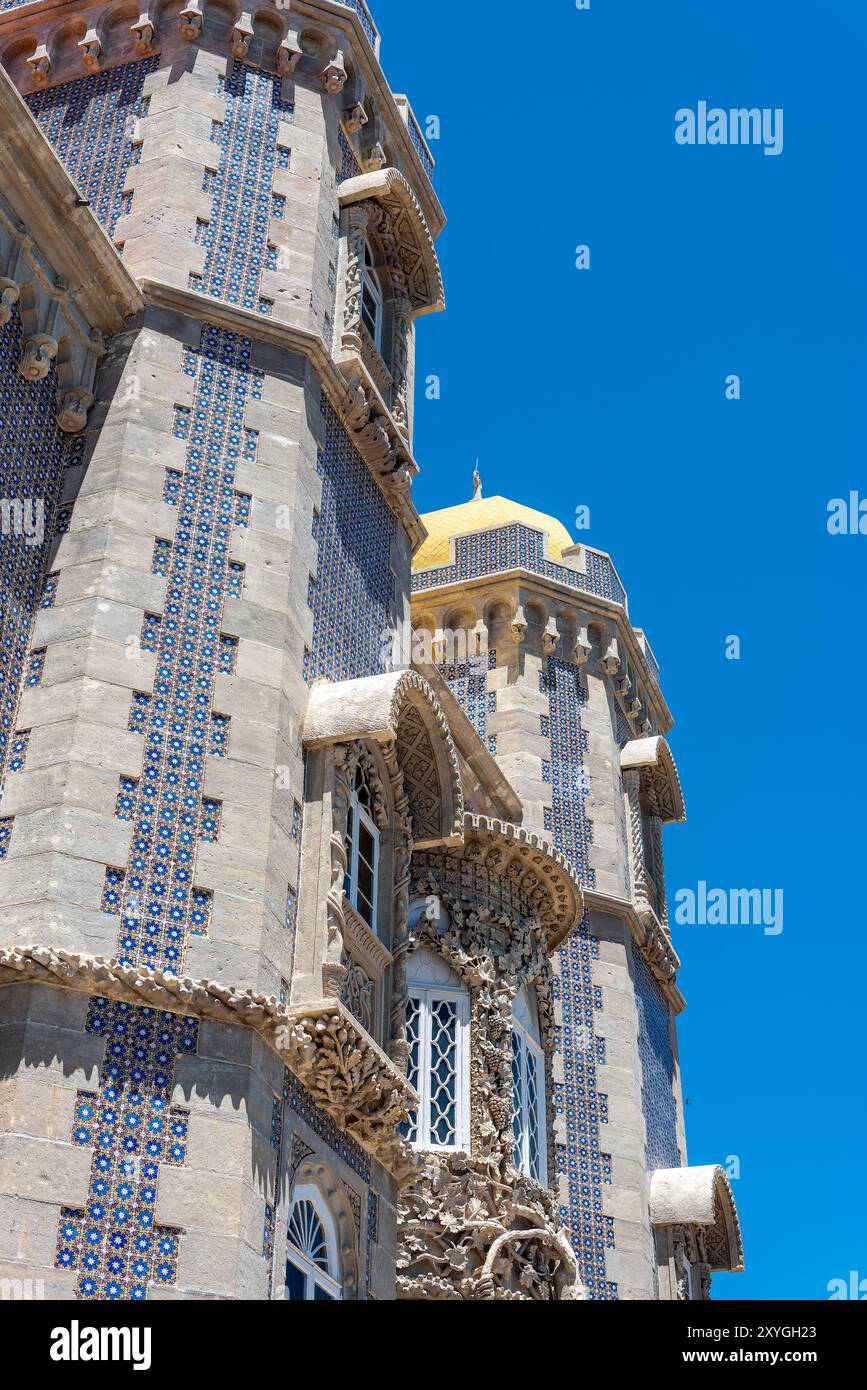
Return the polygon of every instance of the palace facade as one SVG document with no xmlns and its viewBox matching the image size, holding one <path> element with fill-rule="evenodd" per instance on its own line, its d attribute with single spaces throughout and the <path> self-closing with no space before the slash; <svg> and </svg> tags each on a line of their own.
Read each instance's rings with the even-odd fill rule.
<svg viewBox="0 0 867 1390">
<path fill-rule="evenodd" d="M 682 1004 L 666 907 L 662 827 L 686 818 L 657 662 L 608 555 L 577 543 L 555 519 L 495 496 L 420 516 L 412 500 L 415 327 L 445 302 L 435 243 L 444 223 L 430 150 L 406 97 L 391 92 L 379 61 L 380 37 L 364 0 L 265 3 L 0 0 L 0 419 L 2 607 L 0 686 L 0 1283 L 58 1299 L 664 1300 L 708 1297 L 712 1271 L 742 1267 L 738 1216 L 722 1167 L 687 1165 L 675 1027 Z"/>
</svg>

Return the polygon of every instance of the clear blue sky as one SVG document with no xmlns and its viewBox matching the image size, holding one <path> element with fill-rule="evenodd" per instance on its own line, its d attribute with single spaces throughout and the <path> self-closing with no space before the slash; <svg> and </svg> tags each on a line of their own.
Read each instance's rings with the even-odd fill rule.
<svg viewBox="0 0 867 1390">
<path fill-rule="evenodd" d="M 442 400 L 417 402 L 418 505 L 421 511 L 467 499 L 478 454 L 487 494 L 508 495 L 572 522 L 579 503 L 591 506 L 591 530 L 579 537 L 612 553 L 629 593 L 632 621 L 647 628 L 676 724 L 670 738 L 685 787 L 689 824 L 666 831 L 669 892 L 696 884 L 784 889 L 784 933 L 768 938 L 755 928 L 675 927 L 687 1008 L 679 1026 L 691 1163 L 741 1158 L 741 1177 L 734 1185 L 745 1233 L 748 1273 L 715 1277 L 715 1298 L 826 1298 L 828 1280 L 867 1270 L 864 1001 L 865 591 L 867 537 L 828 536 L 827 501 L 867 487 L 865 412 L 864 54 L 867 49 L 867 7 L 849 0 L 595 0 L 587 13 L 562 0 L 531 7 L 485 0 L 458 7 L 373 0 L 387 76 L 420 115 L 441 117 L 437 185 L 450 221 L 440 242 L 449 309 L 419 325 L 419 377 L 441 375 Z M 674 111 L 704 99 L 717 106 L 783 107 L 785 146 L 778 159 L 751 148 L 682 148 L 674 142 Z M 742 377 L 742 400 L 726 401 L 723 381 L 732 372 Z M 574 270 L 575 244 L 590 244 L 591 272 Z M 727 635 L 741 636 L 742 660 L 724 660 Z"/>
</svg>

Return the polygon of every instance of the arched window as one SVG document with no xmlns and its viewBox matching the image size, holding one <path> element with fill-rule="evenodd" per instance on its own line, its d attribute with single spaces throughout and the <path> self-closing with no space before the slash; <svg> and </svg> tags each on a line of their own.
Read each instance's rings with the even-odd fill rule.
<svg viewBox="0 0 867 1390">
<path fill-rule="evenodd" d="M 536 992 L 525 984 L 515 1001 L 512 1024 L 512 1048 L 513 1160 L 518 1170 L 543 1184 L 547 1182 L 545 1107 L 545 1078 L 544 1055 L 541 1045 Z"/>
<path fill-rule="evenodd" d="M 428 947 L 422 945 L 409 958 L 407 972 L 409 1000 L 407 1010 L 407 1041 L 409 1048 L 408 1080 L 419 1093 L 421 1103 L 418 1112 L 411 1113 L 402 1133 L 418 1148 L 441 1150 L 460 1150 L 469 1148 L 469 993 L 443 958 Z"/>
<path fill-rule="evenodd" d="M 384 298 L 381 282 L 375 267 L 375 262 L 369 243 L 365 241 L 362 277 L 361 318 L 376 346 L 377 350 L 381 351 L 382 344 L 383 302 Z"/>
<path fill-rule="evenodd" d="M 333 1220 L 317 1189 L 311 1185 L 303 1185 L 296 1190 L 288 1222 L 285 1285 L 285 1299 L 293 1301 L 335 1301 L 341 1298 L 336 1238 Z"/>
<path fill-rule="evenodd" d="M 373 816 L 373 795 L 364 770 L 358 765 L 349 805 L 345 846 L 347 854 L 347 870 L 344 883 L 344 890 L 347 899 L 373 931 L 377 931 L 377 884 L 379 865 L 380 833 Z"/>
</svg>

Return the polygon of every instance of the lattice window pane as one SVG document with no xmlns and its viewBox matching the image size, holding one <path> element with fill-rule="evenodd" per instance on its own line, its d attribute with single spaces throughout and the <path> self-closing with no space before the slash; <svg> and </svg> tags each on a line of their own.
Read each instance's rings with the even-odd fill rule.
<svg viewBox="0 0 867 1390">
<path fill-rule="evenodd" d="M 438 1000 L 433 1003 L 431 1009 L 430 1065 L 430 1089 L 429 1110 L 431 1143 L 444 1147 L 454 1144 L 457 1132 L 457 1080 L 458 1076 L 457 1039 L 457 1006 L 452 1000 Z"/>
<path fill-rule="evenodd" d="M 417 1092 L 420 1088 L 420 1066 L 422 1007 L 420 999 L 411 997 L 408 1001 L 406 1023 L 406 1041 L 409 1049 L 407 1075 L 408 1082 Z M 402 1129 L 403 1136 L 411 1143 L 417 1143 L 419 1138 L 418 1127 L 418 1111 L 411 1111 Z"/>
</svg>

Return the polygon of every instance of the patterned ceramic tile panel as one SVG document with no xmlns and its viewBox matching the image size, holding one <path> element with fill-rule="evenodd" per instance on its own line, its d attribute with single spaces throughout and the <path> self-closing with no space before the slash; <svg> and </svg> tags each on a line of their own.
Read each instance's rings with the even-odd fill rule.
<svg viewBox="0 0 867 1390">
<path fill-rule="evenodd" d="M 159 58 L 148 58 L 81 78 L 29 95 L 26 100 L 45 135 L 109 235 L 113 235 L 119 218 L 130 210 L 125 191 L 127 175 L 134 158 L 133 136 L 136 118 L 144 113 L 142 91 L 145 78 L 158 67 Z"/>
<path fill-rule="evenodd" d="M 74 1297 L 89 1300 L 145 1300 L 149 1286 L 175 1284 L 181 1231 L 154 1224 L 160 1165 L 183 1166 L 186 1155 L 188 1111 L 171 1105 L 176 1057 L 196 1052 L 198 1020 L 98 997 L 90 999 L 86 1031 L 107 1040 L 97 1090 L 77 1092 L 71 1143 L 93 1150 L 88 1198 L 85 1208 L 62 1208 L 56 1250 L 56 1266 L 78 1271 Z"/>
<path fill-rule="evenodd" d="M 323 399 L 326 428 L 326 448 L 319 453 L 318 469 L 322 482 L 322 502 L 318 525 L 318 558 L 315 590 L 311 594 L 314 620 L 312 648 L 305 653 L 304 675 L 308 682 L 321 677 L 336 681 L 376 674 L 382 670 L 386 636 L 390 628 L 394 582 L 390 554 L 396 522 L 363 461 L 343 429 L 333 408 Z"/>
<path fill-rule="evenodd" d="M 356 12 L 360 18 L 364 31 L 372 46 L 376 47 L 376 32 L 368 9 L 362 0 L 337 0 L 337 3 Z"/>
<path fill-rule="evenodd" d="M 205 294 L 250 309 L 258 309 L 261 272 L 268 264 L 268 221 L 274 211 L 273 178 L 277 165 L 277 134 L 279 121 L 291 120 L 294 106 L 281 100 L 282 79 L 237 61 L 223 87 L 226 103 L 225 120 L 215 123 L 212 137 L 219 148 L 216 175 L 208 181 L 213 200 L 211 217 L 200 238 L 206 249 L 205 268 L 196 288 Z"/>
<path fill-rule="evenodd" d="M 556 844 L 578 870 L 583 886 L 595 886 L 595 874 L 589 863 L 589 850 L 592 843 L 592 824 L 587 813 L 589 783 L 585 768 L 587 749 L 587 733 L 582 727 L 581 714 L 587 699 L 578 667 L 549 656 L 546 669 L 540 677 L 540 690 L 549 696 L 549 735 L 551 747 L 550 777 L 551 783 L 551 830 Z"/>
<path fill-rule="evenodd" d="M 34 617 L 40 606 L 46 606 L 45 561 L 60 496 L 64 467 L 75 457 L 74 446 L 59 430 L 55 419 L 57 383 L 53 373 L 41 383 L 29 383 L 16 371 L 22 348 L 22 327 L 17 308 L 0 332 L 0 582 L 3 588 L 0 609 L 0 790 L 8 770 L 12 739 L 22 684 L 38 684 L 46 653 L 27 654 Z M 57 590 L 49 585 L 51 603 Z"/>
<path fill-rule="evenodd" d="M 604 1150 L 604 1127 L 608 1121 L 607 1097 L 599 1093 L 597 1067 L 605 1061 L 605 1043 L 596 1033 L 598 1016 L 602 1008 L 602 990 L 592 983 L 592 964 L 599 956 L 599 940 L 590 934 L 586 917 L 560 949 L 560 971 L 553 981 L 554 997 L 561 1005 L 562 1025 L 558 1030 L 557 1049 L 562 1059 L 564 1081 L 555 1086 L 555 1109 L 565 1128 L 565 1143 L 557 1147 L 558 1171 L 567 1181 L 568 1203 L 561 1208 L 561 1217 L 571 1232 L 573 1245 L 589 1297 L 596 1300 L 617 1299 L 618 1287 L 606 1278 L 606 1250 L 615 1248 L 614 1222 L 602 1214 L 602 1189 L 611 1183 L 611 1157 Z"/>
<path fill-rule="evenodd" d="M 491 651 L 477 661 L 444 663 L 439 666 L 441 674 L 480 736 L 492 752 L 496 752 L 495 737 L 487 733 L 487 715 L 496 711 L 496 693 L 488 690 L 487 671 L 496 669 L 496 651 Z"/>
<path fill-rule="evenodd" d="M 179 477 L 177 528 L 167 563 L 165 611 L 155 637 L 156 669 L 153 697 L 133 694 L 129 727 L 145 736 L 143 770 L 133 821 L 131 858 L 122 888 L 119 956 L 124 962 L 181 971 L 189 935 L 207 932 L 211 897 L 195 886 L 196 828 L 189 824 L 190 806 L 200 806 L 207 756 L 228 753 L 231 721 L 213 710 L 213 691 L 220 658 L 220 633 L 232 531 L 235 470 L 240 450 L 246 401 L 261 396 L 261 375 L 250 369 L 250 341 L 205 326 L 200 350 L 185 352 L 185 371 L 195 382 L 185 470 Z"/>
<path fill-rule="evenodd" d="M 588 549 L 586 553 L 587 573 L 583 575 L 567 567 L 545 559 L 543 533 L 513 522 L 506 526 L 457 538 L 455 542 L 455 563 L 419 572 L 412 577 L 413 592 L 420 592 L 469 579 L 523 569 L 555 580 L 574 589 L 584 591 L 625 605 L 626 595 L 607 556 Z"/>
<path fill-rule="evenodd" d="M 633 957 L 639 1027 L 638 1039 L 642 1073 L 642 1103 L 646 1128 L 646 1164 L 648 1171 L 682 1166 L 677 1143 L 677 1115 L 673 1090 L 674 1062 L 669 1033 L 669 1007 L 641 952 L 633 951 Z"/>
</svg>

